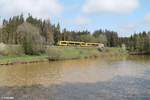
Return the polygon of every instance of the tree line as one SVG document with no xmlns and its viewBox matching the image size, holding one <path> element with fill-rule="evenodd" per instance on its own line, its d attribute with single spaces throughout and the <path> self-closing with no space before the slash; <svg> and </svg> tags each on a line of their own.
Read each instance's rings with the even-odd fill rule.
<svg viewBox="0 0 150 100">
<path fill-rule="evenodd" d="M 59 23 L 55 25 L 56 24 L 51 24 L 51 21 L 49 20 L 44 20 L 36 18 L 29 14 L 27 18 L 26 18 L 22 15 L 14 16 L 6 20 L 5 18 L 3 21 L 2 26 L 0 29 L 0 43 L 11 44 L 16 45 L 21 44 L 24 46 L 26 54 L 33 54 L 36 47 L 37 52 L 43 52 L 43 45 L 47 45 L 51 46 L 53 45 L 57 45 L 58 41 L 64 40 L 65 41 L 75 41 L 92 42 L 96 42 L 105 44 L 105 46 L 112 47 L 119 47 L 123 45 L 121 44 L 125 44 L 127 48 L 130 52 L 138 52 L 149 53 L 150 51 L 150 32 L 137 33 L 133 35 L 130 37 L 119 37 L 117 32 L 112 31 L 108 30 L 97 30 L 92 33 L 87 30 L 83 31 L 71 31 L 66 29 L 61 29 L 60 25 Z"/>
<path fill-rule="evenodd" d="M 137 53 L 142 54 L 150 54 L 150 32 L 147 32 L 143 31 L 145 32 L 136 33 L 132 35 L 129 37 L 119 38 L 120 43 L 124 43 L 126 46 L 129 52 L 130 51 L 131 53 L 135 53 L 139 54 Z"/>
</svg>

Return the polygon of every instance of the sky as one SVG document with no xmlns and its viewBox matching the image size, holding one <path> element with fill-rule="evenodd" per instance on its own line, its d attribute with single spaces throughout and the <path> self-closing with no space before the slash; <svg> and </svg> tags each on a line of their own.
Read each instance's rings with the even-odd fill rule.
<svg viewBox="0 0 150 100">
<path fill-rule="evenodd" d="M 61 26 L 61 29 L 66 28 L 69 30 L 73 30 L 77 31 L 88 30 L 92 33 L 94 30 L 103 29 L 107 29 L 115 31 L 119 33 L 119 36 L 129 36 L 135 32 L 150 31 L 150 0 L 0 0 L 0 22 L 2 22 L 2 19 L 6 18 L 6 19 L 15 15 L 23 14 L 27 17 L 28 13 L 32 14 L 35 17 L 45 19 L 50 19 L 52 24 L 56 24 L 59 22 Z"/>
</svg>

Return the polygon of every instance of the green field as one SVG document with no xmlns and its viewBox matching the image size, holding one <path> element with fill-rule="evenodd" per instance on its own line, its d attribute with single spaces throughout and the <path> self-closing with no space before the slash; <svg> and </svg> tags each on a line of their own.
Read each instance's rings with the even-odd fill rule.
<svg viewBox="0 0 150 100">
<path fill-rule="evenodd" d="M 59 60 L 68 59 L 79 59 L 86 58 L 97 57 L 100 53 L 100 51 L 96 48 L 82 48 L 68 47 L 59 47 L 55 48 L 55 47 L 53 48 L 48 48 L 47 53 L 49 57 L 49 59 Z"/>
<path fill-rule="evenodd" d="M 49 47 L 46 49 L 46 53 L 45 54 L 37 55 L 27 55 L 23 54 L 23 52 L 21 48 L 19 47 L 16 48 L 16 46 L 9 46 L 9 48 L 7 48 L 3 53 L 1 50 L 0 59 L 0 64 L 11 63 L 18 62 L 22 62 L 39 61 L 44 60 L 45 62 L 45 60 L 49 61 L 60 60 L 79 59 L 95 58 L 100 57 L 107 56 L 107 57 L 111 56 L 124 55 L 128 53 L 124 51 L 120 48 L 106 48 L 102 49 L 94 48 L 83 48 L 77 47 L 79 48 L 75 47 Z"/>
<path fill-rule="evenodd" d="M 47 60 L 47 57 L 49 56 L 45 55 L 35 56 L 28 55 L 24 55 L 22 56 L 0 56 L 0 64 L 10 63 L 17 62 L 27 62 L 34 61 Z"/>
</svg>

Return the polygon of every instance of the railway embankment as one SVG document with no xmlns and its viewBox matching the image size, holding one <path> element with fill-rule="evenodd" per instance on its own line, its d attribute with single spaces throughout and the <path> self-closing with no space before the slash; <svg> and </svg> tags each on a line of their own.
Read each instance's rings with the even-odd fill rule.
<svg viewBox="0 0 150 100">
<path fill-rule="evenodd" d="M 100 49 L 102 48 L 86 47 L 63 47 L 55 46 L 53 47 L 48 47 L 46 50 L 45 54 L 37 55 L 28 55 L 17 53 L 15 52 L 21 52 L 21 49 L 17 48 L 17 50 L 14 50 L 14 53 L 16 54 L 12 54 L 13 53 L 12 50 L 10 51 L 12 52 L 11 55 L 0 55 L 0 65 L 5 65 L 22 64 L 35 63 L 47 61 L 55 61 L 64 60 L 81 59 L 88 59 L 93 58 L 114 56 L 120 56 L 128 54 L 120 48 L 106 48 Z M 13 48 L 12 46 L 11 48 Z"/>
<path fill-rule="evenodd" d="M 100 48 L 88 47 L 84 48 L 80 47 L 82 48 L 78 47 L 52 47 L 54 48 L 49 48 L 47 49 L 47 53 L 49 61 L 63 60 L 74 59 L 83 59 L 94 58 L 103 57 L 108 56 L 106 57 L 115 56 L 120 56 L 129 54 L 126 52 L 128 51 L 126 51 L 121 48 Z"/>
</svg>

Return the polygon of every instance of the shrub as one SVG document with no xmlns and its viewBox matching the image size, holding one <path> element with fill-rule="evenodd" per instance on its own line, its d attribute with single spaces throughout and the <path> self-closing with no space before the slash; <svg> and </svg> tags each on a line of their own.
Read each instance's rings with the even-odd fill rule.
<svg viewBox="0 0 150 100">
<path fill-rule="evenodd" d="M 4 47 L 0 49 L 0 55 L 7 56 L 15 56 L 18 55 L 16 56 L 23 55 L 24 55 L 24 51 L 22 47 L 19 45 L 4 45 L 6 46 L 2 46 Z"/>
<path fill-rule="evenodd" d="M 56 48 L 48 48 L 46 52 L 47 52 L 49 58 L 47 59 L 52 60 L 57 60 L 61 59 L 62 51 L 60 49 Z"/>
<path fill-rule="evenodd" d="M 45 51 L 44 42 L 43 42 L 44 40 L 40 34 L 39 30 L 37 30 L 39 29 L 35 27 L 28 23 L 24 23 L 18 27 L 17 32 L 20 36 L 21 37 L 20 41 L 24 50 L 25 54 L 32 55 L 38 55 L 44 52 Z"/>
</svg>

